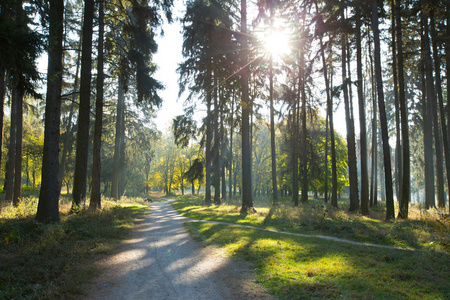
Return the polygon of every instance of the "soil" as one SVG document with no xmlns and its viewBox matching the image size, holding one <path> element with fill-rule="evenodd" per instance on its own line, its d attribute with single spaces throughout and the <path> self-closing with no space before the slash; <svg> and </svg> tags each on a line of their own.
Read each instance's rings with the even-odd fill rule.
<svg viewBox="0 0 450 300">
<path fill-rule="evenodd" d="M 182 224 L 189 219 L 182 216 L 171 207 L 167 202 L 149 203 L 151 209 L 147 215 L 138 220 L 136 228 L 127 240 L 116 249 L 113 254 L 106 256 L 98 262 L 101 272 L 94 282 L 88 286 L 86 299 L 187 299 L 276 299 L 255 281 L 255 274 L 247 262 L 238 259 L 228 257 L 219 249 L 209 246 L 205 247 L 201 242 L 193 241 Z"/>
</svg>

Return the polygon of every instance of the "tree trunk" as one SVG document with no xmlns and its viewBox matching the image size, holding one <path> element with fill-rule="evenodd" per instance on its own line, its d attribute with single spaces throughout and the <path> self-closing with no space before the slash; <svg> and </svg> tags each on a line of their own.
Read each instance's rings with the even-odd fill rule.
<svg viewBox="0 0 450 300">
<path fill-rule="evenodd" d="M 211 114 L 212 97 L 210 92 L 212 71 L 211 70 L 211 63 L 209 60 L 207 68 L 207 72 L 205 80 L 206 104 L 207 108 L 206 125 L 206 136 L 205 155 L 206 159 L 205 174 L 205 204 L 210 205 L 212 201 L 211 196 L 211 158 L 212 130 L 211 125 L 212 127 L 212 112 Z"/>
<path fill-rule="evenodd" d="M 15 153 L 16 159 L 15 157 L 14 178 L 14 183 L 13 202 L 14 206 L 18 206 L 21 199 L 22 177 L 22 165 L 23 157 L 22 159 L 23 142 L 22 138 L 23 134 L 23 91 L 21 87 L 17 92 L 18 94 L 17 100 L 16 129 L 16 136 Z"/>
<path fill-rule="evenodd" d="M 386 220 L 394 219 L 395 217 L 393 197 L 392 176 L 391 169 L 391 164 L 387 123 L 385 108 L 383 86 L 381 68 L 381 61 L 380 52 L 381 54 L 378 23 L 378 15 L 377 0 L 371 0 L 372 8 L 372 25 L 374 37 L 374 46 L 375 68 L 375 73 L 377 84 L 377 94 L 382 138 L 383 150 L 384 168 L 385 174 L 386 196 Z"/>
<path fill-rule="evenodd" d="M 4 101 L 6 92 L 5 79 L 5 70 L 4 68 L 0 68 L 0 154 L 2 153 L 3 139 L 3 129 L 4 109 Z M 2 156 L 1 154 L 0 157 L 0 167 L 1 169 Z"/>
<path fill-rule="evenodd" d="M 350 194 L 349 196 L 350 200 L 350 211 L 358 211 L 359 207 L 358 193 L 358 189 L 356 157 L 355 137 L 354 128 L 354 121 L 351 116 L 351 111 L 348 87 L 347 60 L 346 47 L 346 37 L 343 33 L 341 36 L 342 48 L 342 73 L 344 101 L 345 107 L 345 112 L 347 135 L 348 163 L 349 174 Z M 342 19 L 344 16 L 342 13 Z"/>
<path fill-rule="evenodd" d="M 396 32 L 397 36 L 396 42 L 397 42 L 398 75 L 399 93 L 399 101 L 400 111 L 401 127 L 402 155 L 401 159 L 402 163 L 402 182 L 400 185 L 401 191 L 400 195 L 401 195 L 399 206 L 399 210 L 398 217 L 403 219 L 408 218 L 408 208 L 411 197 L 410 178 L 410 169 L 409 138 L 408 119 L 404 73 L 403 53 L 401 23 L 401 11 L 400 0 L 396 0 L 396 7 L 395 11 L 396 19 L 395 23 L 397 28 Z"/>
<path fill-rule="evenodd" d="M 297 207 L 299 203 L 298 195 L 299 193 L 299 180 L 298 175 L 299 177 L 298 154 L 299 126 L 299 115 L 300 91 L 300 85 L 297 90 L 294 94 L 294 98 L 292 116 L 293 135 L 292 136 L 292 155 L 293 177 L 292 190 L 293 194 L 292 195 L 294 206 Z"/>
<path fill-rule="evenodd" d="M 62 46 L 63 34 L 63 26 L 64 4 L 64 0 L 54 0 L 50 2 L 50 7 L 48 62 L 47 91 L 45 114 L 45 123 L 41 186 L 37 211 L 36 220 L 40 222 L 59 222 L 59 191 L 57 182 L 58 180 L 59 150 L 60 122 L 61 94 L 63 68 L 62 63 L 63 50 Z"/>
<path fill-rule="evenodd" d="M 440 120 L 439 128 L 436 133 L 438 134 L 443 143 L 443 147 L 445 160 L 445 165 L 447 177 L 447 187 L 450 187 L 450 154 L 449 149 L 446 123 L 443 99 L 440 64 L 441 64 L 440 58 L 438 54 L 437 39 L 435 25 L 434 11 L 432 10 L 429 12 L 431 13 L 430 22 L 432 42 L 433 52 L 434 68 L 435 72 L 436 88 L 436 92 L 438 96 L 438 100 L 439 108 L 435 108 L 439 114 Z M 445 208 L 445 198 L 444 193 L 445 185 L 443 182 L 442 191 L 442 197 L 438 197 L 438 206 L 441 208 Z M 438 117 L 436 114 L 436 122 L 438 122 Z"/>
<path fill-rule="evenodd" d="M 89 137 L 90 100 L 91 88 L 92 41 L 93 29 L 94 7 L 94 0 L 85 0 L 83 28 L 82 50 L 81 67 L 80 92 L 80 101 L 78 119 L 78 126 L 76 148 L 76 159 L 74 177 L 74 184 L 72 193 L 73 199 L 72 208 L 75 209 L 80 206 L 86 197 L 87 169 Z"/>
<path fill-rule="evenodd" d="M 5 185 L 4 189 L 5 191 L 5 200 L 8 202 L 13 202 L 14 190 L 14 182 L 15 174 L 14 176 L 15 168 L 15 161 L 16 157 L 15 153 L 16 149 L 16 141 L 17 115 L 18 110 L 17 107 L 19 101 L 20 93 L 18 88 L 14 88 L 11 103 L 10 131 L 10 139 L 8 151 L 8 161 L 6 166 Z"/>
<path fill-rule="evenodd" d="M 111 198 L 118 200 L 120 199 L 119 189 L 120 171 L 120 155 L 121 139 L 120 137 L 123 117 L 122 116 L 124 108 L 124 96 L 125 98 L 124 91 L 124 75 L 119 73 L 118 84 L 118 96 L 116 117 L 116 121 L 115 132 L 116 130 L 115 139 L 114 156 L 113 165 L 113 169 L 111 187 Z"/>
<path fill-rule="evenodd" d="M 249 97 L 248 82 L 249 75 L 248 58 L 247 21 L 247 7 L 246 0 L 241 0 L 241 65 L 244 66 L 241 71 L 242 106 L 242 178 L 242 202 L 241 213 L 245 214 L 254 210 L 253 206 L 252 183 L 252 176 L 251 167 L 252 159 L 250 133 L 250 124 L 249 120 L 251 105 Z"/>
<path fill-rule="evenodd" d="M 357 59 L 357 88 L 359 111 L 360 135 L 360 150 L 361 156 L 360 160 L 361 178 L 361 213 L 364 215 L 369 215 L 369 200 L 368 179 L 367 156 L 367 135 L 366 124 L 365 105 L 365 101 L 363 93 L 363 85 L 362 62 L 361 29 L 361 10 L 360 6 L 356 6 L 356 18 L 355 16 L 356 23 L 356 37 Z"/>
<path fill-rule="evenodd" d="M 302 174 L 302 186 L 301 203 L 308 203 L 308 157 L 307 138 L 306 113 L 306 98 L 305 83 L 306 79 L 305 70 L 304 50 L 305 52 L 304 46 L 300 49 L 299 84 L 299 88 L 301 92 L 301 96 L 302 106 L 301 113 L 302 135 Z M 302 39 L 304 38 L 304 34 L 302 32 Z"/>
<path fill-rule="evenodd" d="M 216 68 L 214 72 L 214 114 L 213 118 L 214 118 L 213 122 L 214 126 L 214 143 L 213 147 L 214 163 L 213 161 L 214 169 L 214 202 L 217 206 L 221 203 L 220 194 L 220 157 L 219 148 L 220 144 L 219 131 L 219 120 L 218 87 L 218 68 Z"/>
<path fill-rule="evenodd" d="M 443 163 L 442 142 L 440 133 L 439 121 L 437 117 L 437 103 L 435 85 L 434 87 L 433 69 L 430 50 L 430 44 L 428 24 L 428 20 L 425 18 L 425 31 L 424 33 L 426 49 L 425 50 L 427 86 L 427 99 L 431 102 L 430 107 L 431 117 L 435 144 L 436 166 L 435 164 L 436 172 L 436 188 L 438 203 L 445 203 L 444 189 L 443 168 Z M 431 204 L 435 207 L 435 201 Z"/>
<path fill-rule="evenodd" d="M 231 200 L 232 196 L 232 184 L 233 164 L 234 157 L 233 152 L 233 133 L 234 129 L 233 125 L 234 121 L 234 104 L 235 100 L 234 95 L 234 91 L 231 106 L 230 125 L 230 147 L 229 156 L 228 161 L 229 159 L 229 169 L 228 167 L 229 173 L 229 197 Z"/>
<path fill-rule="evenodd" d="M 95 210 L 101 208 L 101 193 L 100 189 L 101 181 L 101 146 L 103 115 L 103 97 L 104 93 L 103 88 L 104 83 L 103 58 L 103 45 L 104 23 L 104 6 L 103 0 L 100 0 L 98 4 L 99 6 L 99 25 L 98 48 L 97 71 L 97 75 L 96 90 L 97 88 L 96 102 L 94 135 L 93 156 L 92 179 L 92 183 L 90 201 L 90 209 Z"/>
<path fill-rule="evenodd" d="M 433 206 L 435 199 L 435 186 L 434 167 L 433 146 L 432 113 L 431 94 L 429 82 L 427 82 L 426 74 L 427 65 L 426 50 L 427 46 L 424 31 L 426 25 L 424 13 L 422 10 L 421 21 L 421 69 L 422 95 L 422 108 L 423 130 L 424 155 L 425 169 L 425 208 L 428 209 Z"/>
</svg>

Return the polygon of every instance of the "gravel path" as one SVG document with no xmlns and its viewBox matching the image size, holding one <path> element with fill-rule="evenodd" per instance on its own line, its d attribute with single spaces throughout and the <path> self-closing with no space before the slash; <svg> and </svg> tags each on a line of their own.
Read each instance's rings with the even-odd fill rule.
<svg viewBox="0 0 450 300">
<path fill-rule="evenodd" d="M 86 299 L 187 299 L 274 299 L 262 287 L 255 282 L 254 275 L 249 268 L 248 264 L 243 261 L 228 258 L 218 249 L 211 247 L 204 247 L 189 236 L 182 223 L 189 220 L 178 214 L 167 202 L 151 203 L 151 210 L 143 219 L 139 220 L 136 228 L 129 239 L 124 242 L 113 254 L 103 259 L 99 263 L 103 272 L 90 287 Z"/>
</svg>

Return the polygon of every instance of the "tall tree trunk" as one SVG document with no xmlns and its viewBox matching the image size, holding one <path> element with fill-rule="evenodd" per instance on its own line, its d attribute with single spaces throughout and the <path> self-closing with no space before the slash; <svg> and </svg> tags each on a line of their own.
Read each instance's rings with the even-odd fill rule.
<svg viewBox="0 0 450 300">
<path fill-rule="evenodd" d="M 22 139 L 23 133 L 23 89 L 19 87 L 17 100 L 16 129 L 16 136 L 15 153 L 16 159 L 15 157 L 14 179 L 14 183 L 13 202 L 14 206 L 18 206 L 21 198 L 22 178 L 22 163 L 23 159 L 22 157 L 23 143 Z"/>
<path fill-rule="evenodd" d="M 231 105 L 230 126 L 230 148 L 228 160 L 229 160 L 229 169 L 228 167 L 229 173 L 229 197 L 231 200 L 232 196 L 232 184 L 233 164 L 234 157 L 233 152 L 233 133 L 234 129 L 233 125 L 234 121 L 234 109 L 235 95 L 233 90 L 233 95 Z"/>
<path fill-rule="evenodd" d="M 89 135 L 90 102 L 91 86 L 92 42 L 94 10 L 94 0 L 85 0 L 83 28 L 82 50 L 81 67 L 80 92 L 80 102 L 78 118 L 78 126 L 76 148 L 76 159 L 74 176 L 73 197 L 72 208 L 75 209 L 81 205 L 86 196 L 87 170 Z"/>
<path fill-rule="evenodd" d="M 337 181 L 337 162 L 336 147 L 334 130 L 333 111 L 333 96 L 331 91 L 333 90 L 333 72 L 330 72 L 330 96 L 328 104 L 327 102 L 327 107 L 329 119 L 330 129 L 331 156 L 332 162 L 332 189 L 331 206 L 338 209 L 338 204 Z M 330 53 L 332 56 L 331 46 L 330 44 Z"/>
<path fill-rule="evenodd" d="M 303 45 L 300 51 L 299 79 L 299 88 L 301 92 L 301 96 L 302 106 L 301 113 L 302 135 L 302 166 L 303 164 L 302 173 L 302 187 L 301 202 L 304 203 L 308 202 L 308 160 L 307 135 L 308 135 L 306 123 L 306 91 L 305 80 L 306 82 L 305 67 L 304 52 L 305 50 Z M 304 38 L 304 34 L 302 31 L 302 39 Z M 303 22 L 304 25 L 304 19 Z"/>
<path fill-rule="evenodd" d="M 269 68 L 269 86 L 270 108 L 270 124 L 271 146 L 271 165 L 272 171 L 272 206 L 278 206 L 278 197 L 277 174 L 276 156 L 275 131 L 274 108 L 274 106 L 273 76 L 273 56 L 271 53 L 270 57 Z M 273 30 L 273 6 L 270 10 L 271 15 L 270 18 L 270 27 L 271 33 Z"/>
<path fill-rule="evenodd" d="M 211 156 L 212 152 L 211 148 L 212 140 L 212 114 L 211 110 L 212 100 L 212 96 L 210 91 L 211 87 L 211 78 L 212 74 L 211 67 L 211 61 L 209 61 L 207 67 L 207 72 L 205 80 L 206 104 L 207 108 L 206 125 L 206 135 L 205 156 L 206 160 L 205 173 L 205 202 L 208 206 L 212 202 L 211 195 Z"/>
<path fill-rule="evenodd" d="M 5 200 L 8 202 L 13 202 L 14 190 L 14 182 L 15 174 L 14 176 L 15 168 L 15 161 L 16 157 L 15 153 L 16 149 L 16 138 L 17 118 L 18 120 L 17 114 L 18 110 L 17 108 L 20 96 L 20 92 L 17 87 L 13 89 L 11 103 L 10 131 L 10 139 L 8 151 L 8 159 L 5 180 L 5 188 L 4 186 L 5 194 Z"/>
<path fill-rule="evenodd" d="M 425 170 L 425 208 L 429 209 L 435 201 L 434 168 L 433 145 L 432 117 L 430 93 L 428 89 L 429 85 L 426 79 L 426 71 L 427 65 L 426 60 L 426 42 L 424 34 L 425 24 L 425 17 L 422 11 L 420 32 L 421 38 L 421 58 L 420 73 L 422 85 L 422 109 L 423 131 L 424 154 Z"/>
<path fill-rule="evenodd" d="M 443 144 L 445 161 L 445 165 L 447 177 L 447 187 L 450 188 L 450 155 L 448 141 L 448 136 L 445 117 L 444 103 L 443 99 L 441 75 L 441 61 L 438 53 L 437 40 L 437 36 L 435 26 L 435 22 L 434 11 L 432 10 L 429 12 L 431 13 L 430 22 L 432 42 L 433 52 L 434 67 L 435 73 L 436 87 L 436 91 L 438 96 L 438 100 L 439 108 L 435 108 L 439 112 L 440 122 L 440 126 L 438 132 Z M 441 197 L 438 197 L 438 205 L 441 209 L 445 207 L 445 196 Z M 445 186 L 442 186 L 442 193 L 444 193 Z M 436 116 L 436 122 L 438 122 L 437 115 Z"/>
<path fill-rule="evenodd" d="M 124 97 L 125 99 L 124 90 L 124 86 L 125 82 L 124 75 L 120 72 L 118 80 L 118 96 L 116 117 L 116 121 L 115 132 L 116 130 L 115 139 L 114 156 L 113 165 L 113 169 L 111 187 L 111 198 L 118 200 L 120 199 L 119 187 L 120 173 L 120 169 L 121 137 L 120 137 L 122 125 L 121 124 L 123 117 L 122 117 L 124 109 Z"/>
<path fill-rule="evenodd" d="M 393 13 L 391 15 L 391 33 L 392 45 L 391 49 L 392 55 L 392 65 L 393 77 L 394 93 L 395 115 L 396 137 L 395 160 L 395 175 L 396 181 L 395 185 L 397 201 L 400 203 L 402 197 L 401 194 L 402 190 L 403 176 L 402 157 L 401 140 L 400 117 L 400 108 L 399 91 L 397 74 L 398 74 L 397 68 L 396 27 L 396 5 L 395 0 L 391 0 L 391 9 Z"/>
<path fill-rule="evenodd" d="M 441 134 L 439 125 L 439 121 L 437 117 L 437 103 L 435 87 L 434 85 L 433 70 L 430 47 L 429 31 L 428 26 L 428 21 L 429 20 L 425 19 L 425 31 L 424 33 L 426 49 L 425 48 L 427 87 L 427 97 L 430 102 L 430 109 L 435 143 L 436 167 L 436 187 L 437 193 L 438 203 L 445 203 L 444 189 L 443 168 L 443 159 Z M 435 203 L 433 202 L 433 207 L 435 207 Z"/>
<path fill-rule="evenodd" d="M 372 25 L 374 37 L 374 46 L 375 68 L 375 73 L 377 84 L 378 107 L 379 107 L 380 120 L 382 139 L 384 167 L 385 175 L 386 197 L 386 220 L 394 219 L 395 215 L 393 197 L 392 177 L 391 168 L 391 164 L 388 132 L 385 108 L 383 86 L 381 68 L 381 54 L 378 23 L 378 14 L 377 1 L 375 0 L 371 0 L 372 8 Z"/>
<path fill-rule="evenodd" d="M 5 70 L 4 68 L 0 68 L 0 154 L 2 153 L 3 139 L 3 129 L 4 109 L 4 101 L 6 92 L 5 79 Z M 1 169 L 2 156 L 1 154 L 0 157 L 0 167 Z"/>
<path fill-rule="evenodd" d="M 103 46 L 104 24 L 104 4 L 103 0 L 100 0 L 98 4 L 99 6 L 99 14 L 98 18 L 99 22 L 98 45 L 97 74 L 96 91 L 97 89 L 95 117 L 94 134 L 93 157 L 91 196 L 90 199 L 90 209 L 95 210 L 101 208 L 101 193 L 100 189 L 101 181 L 101 142 L 102 134 L 103 112 L 103 100 L 104 90 L 103 92 L 104 77 Z"/>
<path fill-rule="evenodd" d="M 214 169 L 214 186 L 215 190 L 214 195 L 214 202 L 217 206 L 221 203 L 220 194 L 220 153 L 219 149 L 220 145 L 219 128 L 219 115 L 218 82 L 218 69 L 216 66 L 214 73 L 214 117 L 213 115 L 214 121 L 213 120 L 214 128 L 214 143 L 213 147 L 214 163 L 213 161 Z"/>
<path fill-rule="evenodd" d="M 242 202 L 241 213 L 245 214 L 254 210 L 253 206 L 252 183 L 252 174 L 251 167 L 252 159 L 250 133 L 250 124 L 249 120 L 251 108 L 249 96 L 248 77 L 249 79 L 248 55 L 247 20 L 247 5 L 246 0 L 241 0 L 241 65 L 245 66 L 241 70 L 242 105 L 242 123 L 241 127 L 242 133 Z"/>
<path fill-rule="evenodd" d="M 372 155 L 371 182 L 371 187 L 369 203 L 370 207 L 376 206 L 377 200 L 377 175 L 378 147 L 378 132 L 377 123 L 378 125 L 377 116 L 377 110 L 376 89 L 376 85 L 373 64 L 374 66 L 372 55 L 370 55 L 372 53 L 370 37 L 370 33 L 368 32 L 369 41 L 368 45 L 369 47 L 370 72 L 372 92 L 372 147 L 371 151 Z"/>
<path fill-rule="evenodd" d="M 400 0 L 396 0 L 395 10 L 396 22 L 395 21 L 397 40 L 396 38 L 397 48 L 398 72 L 399 98 L 401 126 L 401 137 L 402 153 L 401 157 L 402 165 L 402 181 L 400 185 L 401 190 L 398 217 L 403 219 L 408 218 L 408 209 L 411 197 L 410 178 L 410 160 L 408 119 L 405 84 L 404 73 L 403 50 L 402 36 L 401 11 Z"/>
<path fill-rule="evenodd" d="M 364 215 L 369 215 L 369 200 L 368 179 L 367 156 L 367 133 L 366 126 L 365 103 L 363 92 L 362 56 L 361 33 L 361 7 L 357 4 L 356 11 L 356 18 L 355 16 L 356 24 L 356 37 L 357 59 L 357 88 L 359 111 L 360 135 L 360 148 L 361 156 L 360 161 L 361 175 L 361 213 Z"/>
<path fill-rule="evenodd" d="M 63 35 L 64 0 L 54 0 L 50 2 L 50 9 L 48 60 L 47 91 L 45 114 L 45 123 L 41 186 L 36 217 L 37 222 L 59 222 L 59 191 L 57 182 L 58 178 L 59 152 L 60 120 L 61 96 L 63 65 L 62 66 L 63 49 L 62 45 Z"/>
<path fill-rule="evenodd" d="M 349 176 L 350 192 L 349 199 L 350 197 L 350 211 L 356 211 L 359 209 L 358 190 L 356 156 L 355 138 L 354 127 L 354 121 L 351 116 L 352 115 L 351 110 L 348 87 L 347 61 L 346 46 L 346 37 L 343 33 L 341 36 L 342 50 L 342 69 L 343 91 L 344 96 L 345 112 L 347 135 L 348 161 Z M 342 13 L 342 19 L 344 16 Z"/>
<path fill-rule="evenodd" d="M 447 91 L 448 91 L 450 91 L 450 80 L 448 80 L 448 74 L 450 74 L 450 39 L 447 39 L 445 45 L 445 51 L 446 63 L 447 85 Z M 447 36 L 450 36 L 450 2 L 447 2 L 447 6 L 446 15 L 447 16 L 446 21 L 447 24 L 446 31 Z M 450 109 L 448 105 L 447 106 L 447 111 L 446 109 L 447 117 L 447 133 L 449 134 L 448 139 L 450 136 Z M 447 104 L 450 103 L 450 93 L 448 92 L 447 93 Z M 449 215 L 450 213 L 450 195 L 449 197 Z M 450 191 L 450 186 L 448 188 Z M 450 153 L 450 148 L 449 151 Z"/>
<path fill-rule="evenodd" d="M 125 193 L 125 188 L 127 180 L 126 174 L 125 155 L 125 151 L 126 145 L 125 138 L 126 116 L 126 106 L 125 97 L 124 99 L 121 116 L 120 127 L 120 142 L 119 165 L 119 185 L 118 183 L 119 198 L 123 196 Z"/>
<path fill-rule="evenodd" d="M 294 206 L 297 207 L 299 203 L 299 196 L 298 198 L 299 190 L 299 168 L 298 155 L 299 157 L 298 151 L 299 129 L 299 115 L 300 91 L 300 85 L 294 93 L 293 105 L 292 114 L 292 124 L 293 128 L 292 143 L 292 164 L 293 168 L 292 173 L 293 171 L 292 195 Z"/>
</svg>

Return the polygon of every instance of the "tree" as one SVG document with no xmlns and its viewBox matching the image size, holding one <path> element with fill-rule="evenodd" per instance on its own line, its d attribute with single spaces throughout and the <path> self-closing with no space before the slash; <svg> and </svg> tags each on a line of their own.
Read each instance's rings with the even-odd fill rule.
<svg viewBox="0 0 450 300">
<path fill-rule="evenodd" d="M 61 96 L 62 74 L 62 60 L 63 50 L 62 46 L 63 34 L 63 26 L 64 4 L 64 0 L 55 0 L 50 3 L 49 18 L 50 16 L 49 29 L 48 67 L 47 82 L 47 92 L 45 112 L 45 121 L 44 144 L 42 168 L 42 180 L 36 217 L 36 221 L 48 223 L 59 221 L 59 191 L 57 182 L 58 178 L 60 121 Z"/>
<path fill-rule="evenodd" d="M 101 208 L 101 196 L 100 192 L 101 176 L 101 142 L 102 134 L 103 112 L 103 93 L 104 75 L 103 66 L 104 68 L 103 59 L 103 46 L 104 24 L 104 4 L 103 0 L 100 0 L 98 4 L 99 6 L 99 25 L 98 48 L 97 71 L 97 83 L 96 87 L 97 91 L 96 100 L 95 126 L 94 133 L 93 161 L 92 174 L 92 186 L 90 202 L 90 209 L 97 209 Z"/>
<path fill-rule="evenodd" d="M 72 193 L 73 199 L 72 209 L 76 210 L 82 203 L 86 196 L 87 170 L 88 159 L 89 137 L 90 102 L 91 96 L 91 80 L 92 48 L 93 23 L 94 15 L 94 0 L 85 0 L 82 45 L 81 70 L 80 89 L 80 100 L 78 118 L 78 125 L 76 147 L 76 160 L 73 191 Z"/>
<path fill-rule="evenodd" d="M 381 130 L 383 149 L 384 171 L 385 176 L 386 198 L 386 220 L 395 219 L 393 196 L 391 166 L 390 153 L 388 137 L 387 123 L 384 99 L 383 85 L 381 69 L 380 44 L 378 21 L 378 8 L 376 0 L 371 0 L 372 10 L 372 27 L 374 38 L 374 49 L 375 67 L 375 71 L 377 86 L 378 104 L 380 119 Z"/>
</svg>

